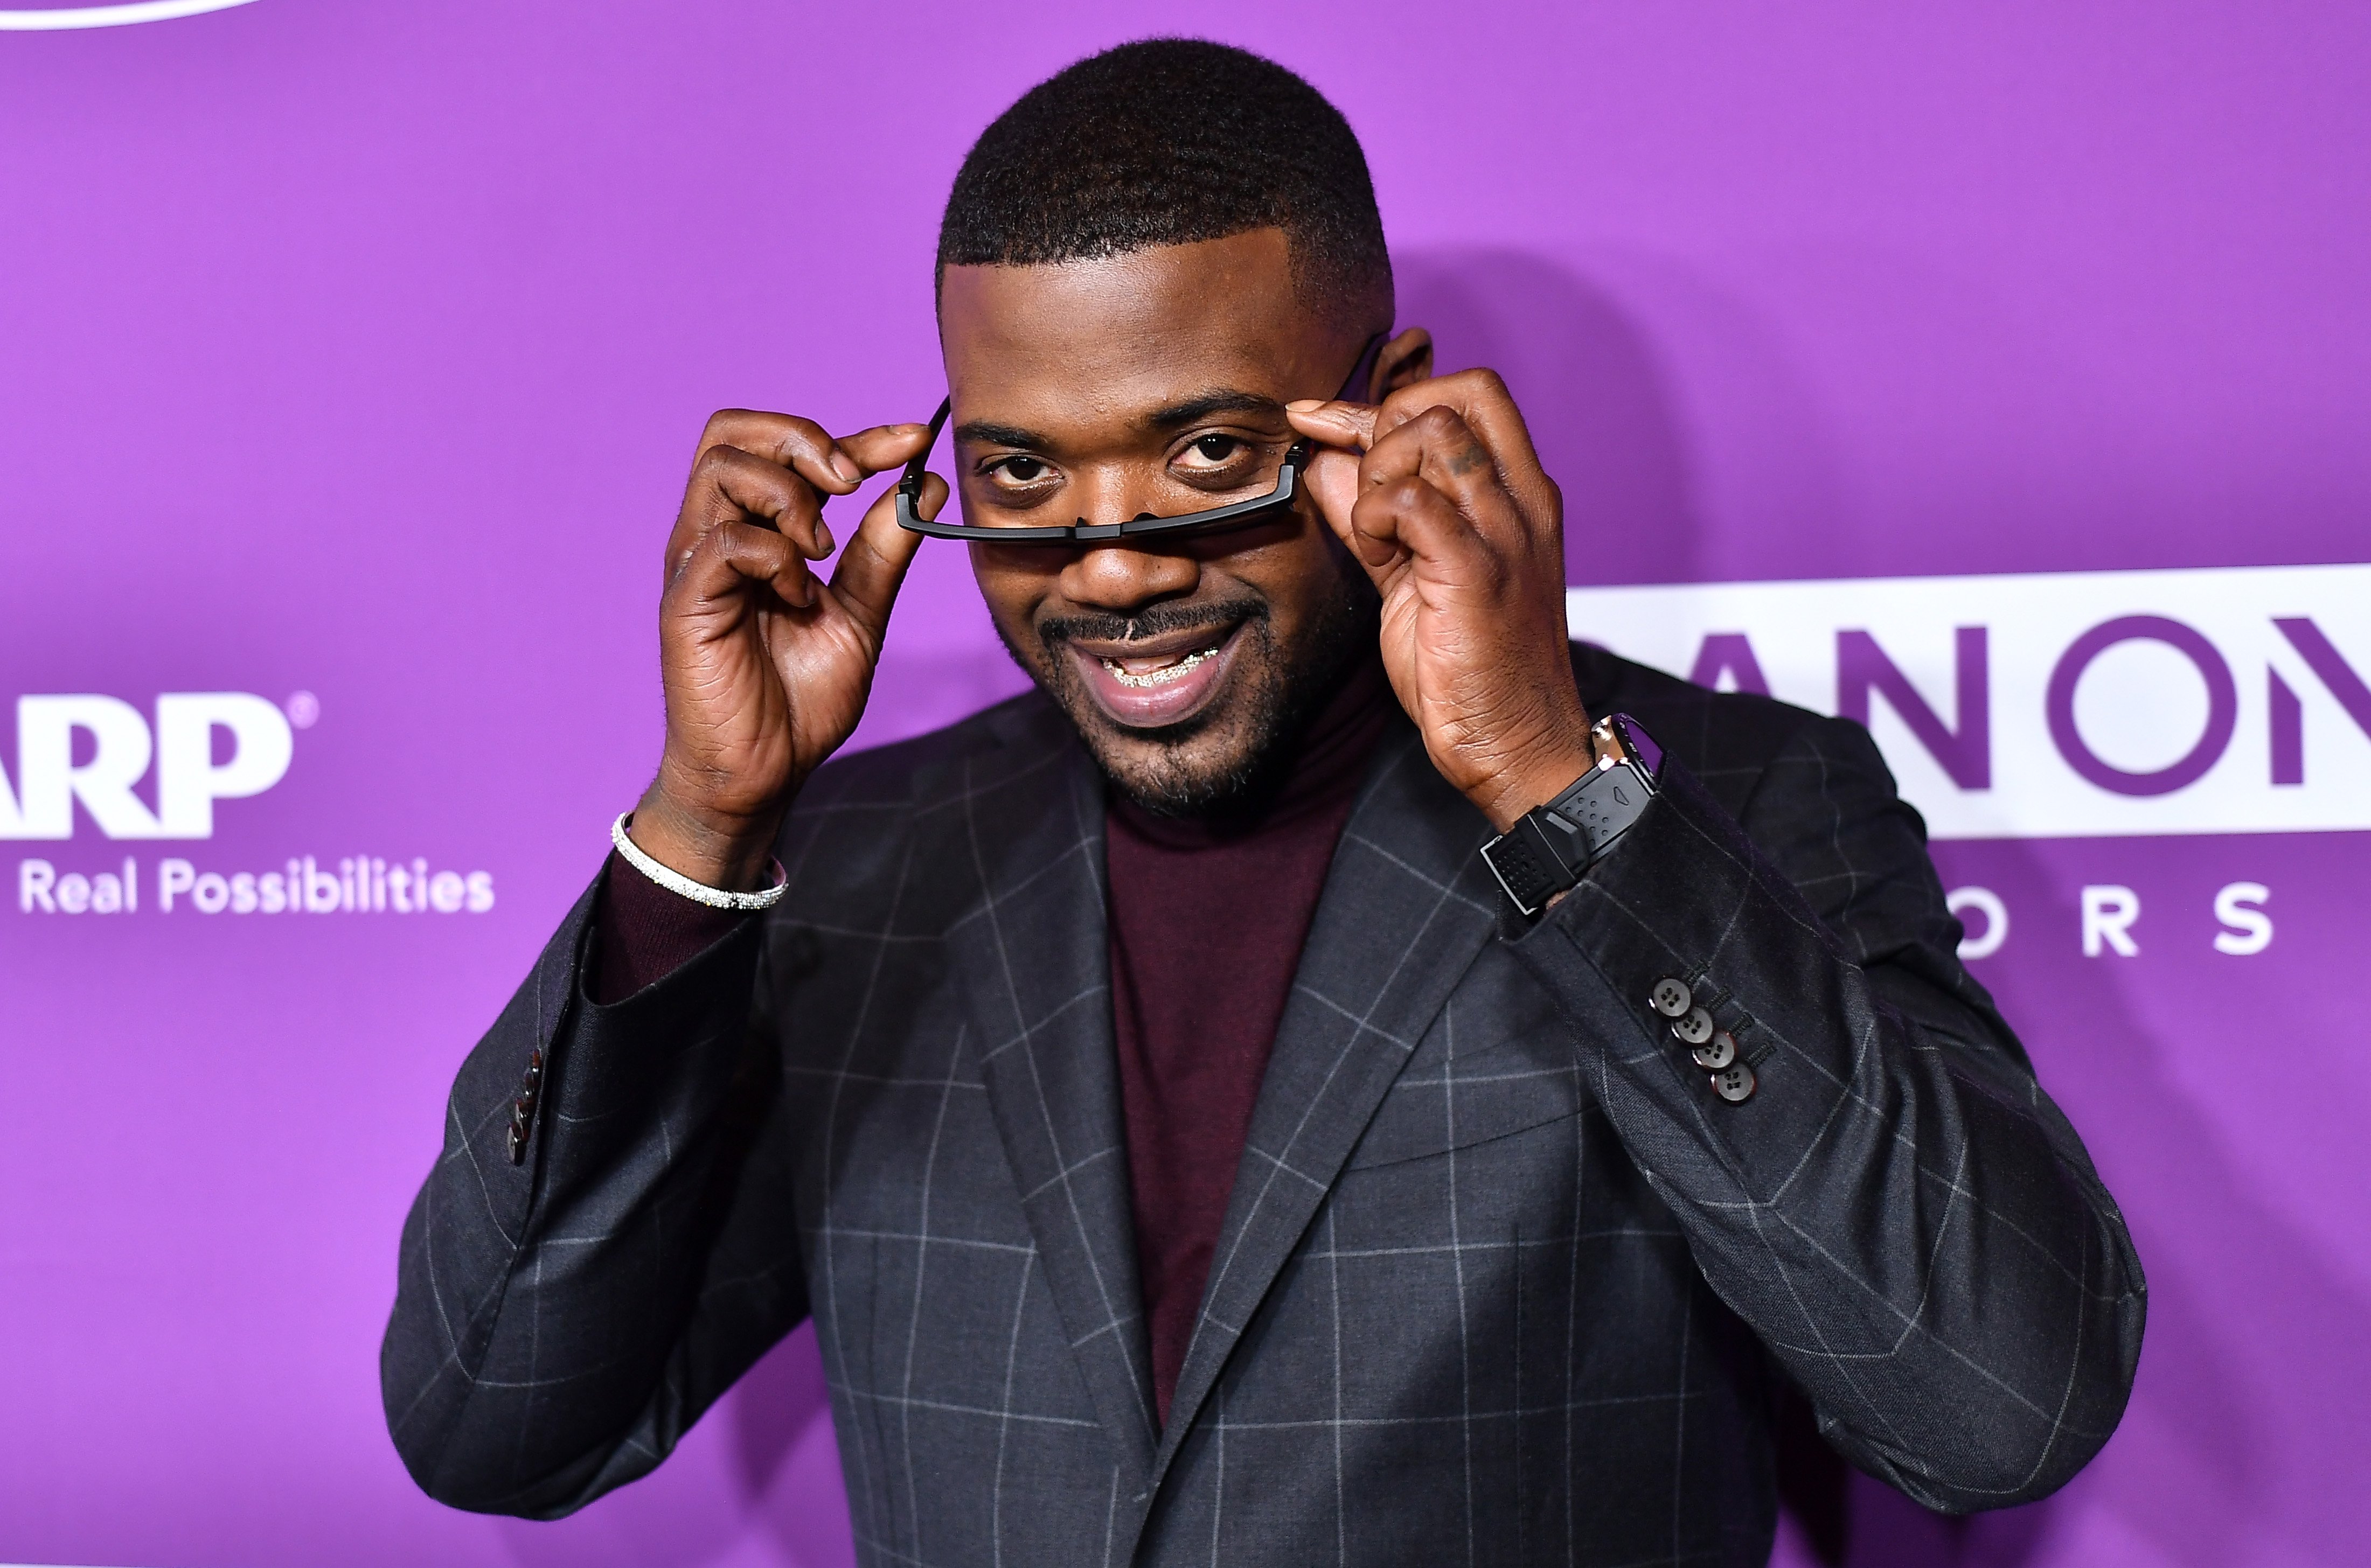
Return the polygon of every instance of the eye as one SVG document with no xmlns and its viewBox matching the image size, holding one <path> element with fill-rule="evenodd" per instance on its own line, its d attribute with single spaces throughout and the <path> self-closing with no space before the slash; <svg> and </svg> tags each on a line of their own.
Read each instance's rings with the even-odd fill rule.
<svg viewBox="0 0 2371 1568">
<path fill-rule="evenodd" d="M 1034 484 L 1047 478 L 1050 472 L 1050 466 L 1041 459 L 1025 454 L 1013 454 L 995 460 L 986 466 L 986 472 L 992 481 L 1005 486 L 1021 487 Z"/>
<path fill-rule="evenodd" d="M 1249 482 L 1258 467 L 1259 447 L 1243 436 L 1223 432 L 1209 432 L 1190 438 L 1169 460 L 1174 474 L 1204 489 L 1225 489 Z"/>
</svg>

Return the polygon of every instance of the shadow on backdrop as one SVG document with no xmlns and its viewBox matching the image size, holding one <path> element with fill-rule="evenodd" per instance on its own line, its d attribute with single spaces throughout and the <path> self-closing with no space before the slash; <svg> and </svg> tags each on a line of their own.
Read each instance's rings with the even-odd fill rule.
<svg viewBox="0 0 2371 1568">
<path fill-rule="evenodd" d="M 2067 891 L 2079 879 L 2062 859 L 2018 841 L 1941 845 L 1947 886 L 1979 881 L 2037 916 L 2025 928 L 2059 945 L 1974 970 L 2024 1035 L 2043 1083 L 2069 1112 L 2129 1223 L 2151 1290 L 2145 1338 L 2132 1404 L 2101 1458 L 2057 1496 L 2031 1507 L 1950 1521 L 1923 1513 L 1874 1482 L 1856 1482 L 1853 1525 L 1884 1553 L 1852 1551 L 1854 1568 L 1930 1562 L 1948 1568 L 2018 1568 L 2038 1552 L 2060 1516 L 2104 1514 L 2182 1568 L 2219 1568 L 2237 1562 L 2360 1562 L 2358 1451 L 2343 1445 L 2281 1440 L 2284 1434 L 2342 1432 L 2360 1420 L 2359 1391 L 2371 1385 L 2371 1347 L 2360 1332 L 2371 1300 L 2330 1264 L 2319 1243 L 2254 1195 L 2255 1182 L 2224 1154 L 2230 1135 L 2209 1120 L 2123 991 L 2148 983 L 2145 973 L 2079 956 L 2080 916 Z"/>
<path fill-rule="evenodd" d="M 1696 575 L 1702 531 L 1685 442 L 1665 375 L 1641 326 L 1606 292 L 1550 259 L 1518 250 L 1419 250 L 1394 255 L 1399 324 L 1430 329 L 1440 372 L 1486 365 L 1507 380 L 1546 468 L 1565 493 L 1569 583 L 1685 582 Z"/>
</svg>

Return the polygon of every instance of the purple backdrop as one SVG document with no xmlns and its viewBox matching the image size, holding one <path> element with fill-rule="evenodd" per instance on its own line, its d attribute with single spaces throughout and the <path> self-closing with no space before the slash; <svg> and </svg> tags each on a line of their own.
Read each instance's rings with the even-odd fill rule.
<svg viewBox="0 0 2371 1568">
<path fill-rule="evenodd" d="M 659 546 L 704 413 L 728 403 L 805 411 L 839 427 L 924 415 L 938 393 L 929 265 L 938 204 L 970 135 L 1028 83 L 1090 48 L 1155 29 L 1199 29 L 1275 53 L 1334 96 L 1366 139 L 1403 279 L 1403 320 L 1433 326 L 1447 361 L 1505 371 L 1572 502 L 1577 583 L 1760 581 L 2365 560 L 2371 389 L 2371 18 L 2337 5 L 1421 6 L 1392 0 L 1291 17 L 1045 6 L 260 2 L 178 21 L 0 36 L 0 746 L 25 822 L 71 765 L 92 799 L 133 740 L 67 732 L 63 762 L 27 756 L 46 694 L 112 696 L 165 744 L 161 693 L 253 692 L 292 715 L 294 762 L 267 791 L 216 805 L 211 838 L 117 842 L 79 807 L 67 837 L 0 844 L 0 1559 L 117 1565 L 630 1564 L 811 1568 L 850 1559 L 819 1373 L 804 1334 L 767 1360 L 657 1475 L 555 1527 L 450 1514 L 414 1493 L 383 1435 L 375 1366 L 402 1209 L 434 1153 L 449 1075 L 587 876 L 656 755 L 652 624 Z M 2132 1413 L 2098 1463 L 2046 1505 L 1953 1526 L 1856 1484 L 1851 1560 L 2038 1567 L 2353 1563 L 2371 1553 L 2361 1454 L 2371 1239 L 2361 1216 L 2361 896 L 2371 845 L 2362 831 L 1957 840 L 1937 846 L 1947 882 L 1989 887 L 2016 913 L 2009 944 L 1980 962 L 2129 1212 L 2155 1293 Z M 914 574 L 864 738 L 923 730 L 1016 687 L 953 548 L 930 548 Z M 303 856 L 487 873 L 491 909 L 269 917 L 204 909 Z M 2080 890 L 2111 883 L 2145 898 L 2139 956 L 2083 955 Z M 2214 951 L 2215 891 L 2240 880 L 2269 887 L 2276 940 L 2253 956 Z M 276 720 L 173 754 L 192 787 L 227 795 Z M 136 913 L 51 912 L 70 876 L 90 891 L 129 855 L 142 882 Z M 2371 674 L 2365 608 L 2320 623 Z M 2352 767 L 2351 733 L 2318 709 L 2312 743 Z M 160 907 L 168 859 L 192 882 Z"/>
</svg>

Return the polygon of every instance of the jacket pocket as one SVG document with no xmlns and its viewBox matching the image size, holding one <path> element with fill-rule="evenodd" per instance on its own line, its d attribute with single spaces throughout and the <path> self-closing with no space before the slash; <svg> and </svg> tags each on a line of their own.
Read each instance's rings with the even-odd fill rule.
<svg viewBox="0 0 2371 1568">
<path fill-rule="evenodd" d="M 1578 1064 L 1569 1060 L 1550 1066 L 1523 1051 L 1498 1051 L 1448 1071 L 1411 1072 L 1394 1084 L 1346 1165 L 1353 1170 L 1413 1160 L 1488 1143 L 1574 1116 L 1579 1108 Z"/>
</svg>

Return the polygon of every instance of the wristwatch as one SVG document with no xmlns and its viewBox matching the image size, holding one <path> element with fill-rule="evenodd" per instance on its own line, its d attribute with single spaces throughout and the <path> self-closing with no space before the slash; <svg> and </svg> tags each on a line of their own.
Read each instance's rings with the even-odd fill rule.
<svg viewBox="0 0 2371 1568">
<path fill-rule="evenodd" d="M 1548 802 L 1527 813 L 1509 831 L 1483 847 L 1481 856 L 1521 914 L 1534 917 L 1552 899 L 1574 886 L 1646 809 L 1656 794 L 1662 752 L 1628 714 L 1613 714 L 1598 721 L 1590 732 L 1596 759 L 1588 773 Z"/>
</svg>

